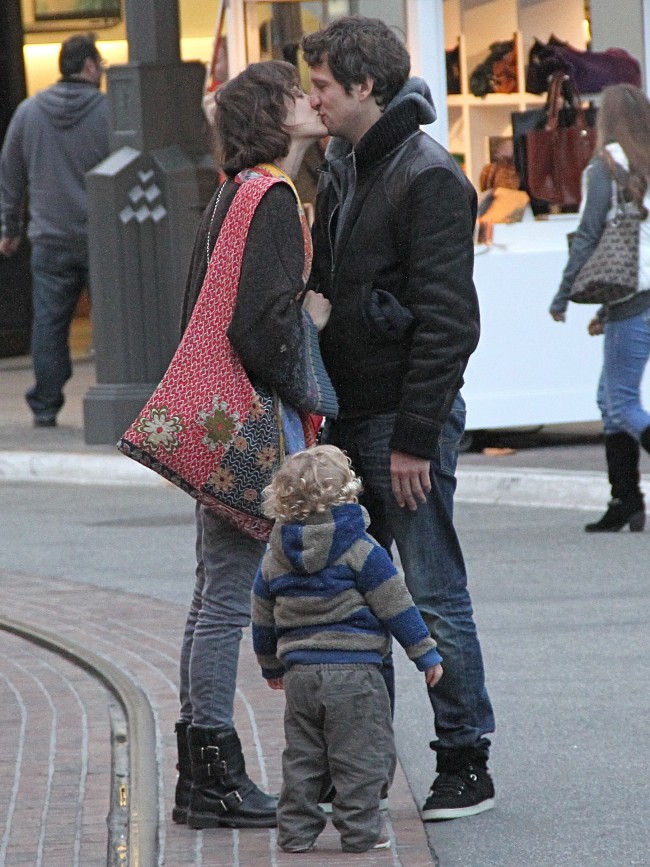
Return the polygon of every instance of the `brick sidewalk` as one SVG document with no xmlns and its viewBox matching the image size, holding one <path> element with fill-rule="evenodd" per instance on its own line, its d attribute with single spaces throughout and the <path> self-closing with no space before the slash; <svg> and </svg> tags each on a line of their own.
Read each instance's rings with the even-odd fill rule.
<svg viewBox="0 0 650 867">
<path fill-rule="evenodd" d="M 103 656 L 132 677 L 146 693 L 154 711 L 161 764 L 159 769 L 162 863 L 170 867 L 249 867 L 253 865 L 295 865 L 304 859 L 312 867 L 383 865 L 394 867 L 424 867 L 433 864 L 424 829 L 400 767 L 390 794 L 388 821 L 393 843 L 392 850 L 358 855 L 342 854 L 337 832 L 328 824 L 315 852 L 298 859 L 275 848 L 275 831 L 221 829 L 198 832 L 170 822 L 176 774 L 174 725 L 178 712 L 177 685 L 178 655 L 186 611 L 181 606 L 135 594 L 120 593 L 66 581 L 0 571 L 5 616 L 53 633 Z M 106 864 L 107 838 L 106 822 L 110 791 L 110 723 L 107 704 L 113 699 L 81 669 L 22 639 L 0 632 L 0 678 L 2 699 L 0 713 L 0 829 L 4 825 L 0 851 L 0 865 L 42 865 L 46 867 L 91 867 Z M 236 719 L 251 778 L 270 791 L 280 790 L 280 759 L 283 742 L 283 696 L 268 689 L 260 675 L 247 632 L 242 645 Z"/>
<path fill-rule="evenodd" d="M 0 849 L 0 865 L 59 865 L 67 867 L 101 867 L 106 864 L 107 834 L 105 821 L 110 781 L 110 740 L 108 736 L 107 691 L 80 668 L 19 637 L 0 632 L 0 791 L 0 827 L 3 831 Z"/>
</svg>

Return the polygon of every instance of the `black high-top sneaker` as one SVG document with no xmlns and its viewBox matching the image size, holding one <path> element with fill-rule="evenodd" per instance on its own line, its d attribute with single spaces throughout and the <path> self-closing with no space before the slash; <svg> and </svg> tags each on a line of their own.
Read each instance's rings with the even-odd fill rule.
<svg viewBox="0 0 650 867">
<path fill-rule="evenodd" d="M 437 742 L 432 742 L 430 746 L 437 752 L 437 767 L 438 775 L 435 779 L 422 809 L 421 816 L 423 821 L 439 821 L 474 815 L 493 808 L 495 791 L 493 783 L 487 769 L 487 751 L 490 744 L 483 739 L 475 748 L 448 749 L 437 746 Z"/>
</svg>

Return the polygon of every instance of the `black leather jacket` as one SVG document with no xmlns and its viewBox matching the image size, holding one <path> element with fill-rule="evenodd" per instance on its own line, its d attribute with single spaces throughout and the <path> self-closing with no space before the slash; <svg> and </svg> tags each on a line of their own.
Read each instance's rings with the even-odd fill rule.
<svg viewBox="0 0 650 867">
<path fill-rule="evenodd" d="M 332 301 L 332 315 L 320 338 L 323 357 L 339 398 L 340 417 L 366 417 L 384 413 L 398 413 L 390 447 L 418 457 L 434 457 L 441 431 L 463 379 L 464 370 L 479 338 L 479 309 L 473 278 L 473 228 L 476 215 L 476 193 L 448 152 L 419 129 L 421 110 L 416 100 L 406 99 L 394 101 L 353 150 L 341 157 L 331 158 L 317 199 L 311 286 Z"/>
</svg>

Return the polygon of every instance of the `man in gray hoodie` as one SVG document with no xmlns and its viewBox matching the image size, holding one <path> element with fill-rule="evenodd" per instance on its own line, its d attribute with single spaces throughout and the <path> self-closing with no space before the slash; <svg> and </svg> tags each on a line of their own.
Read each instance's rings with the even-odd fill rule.
<svg viewBox="0 0 650 867">
<path fill-rule="evenodd" d="M 92 34 L 73 36 L 63 41 L 59 57 L 60 81 L 19 104 L 8 129 L 0 156 L 0 255 L 11 256 L 19 246 L 24 208 L 27 199 L 29 217 L 27 233 L 32 246 L 31 257 L 34 314 L 32 332 L 32 355 L 36 383 L 26 392 L 26 400 L 33 413 L 35 426 L 52 427 L 64 401 L 63 387 L 72 374 L 68 342 L 71 322 L 81 292 L 88 282 L 86 174 L 109 154 L 109 112 L 107 98 L 98 90 L 104 66 Z"/>
</svg>

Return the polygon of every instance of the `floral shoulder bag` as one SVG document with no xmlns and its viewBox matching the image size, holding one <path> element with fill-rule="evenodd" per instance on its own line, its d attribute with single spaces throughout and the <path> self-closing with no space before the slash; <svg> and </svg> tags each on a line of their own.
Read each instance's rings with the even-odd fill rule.
<svg viewBox="0 0 650 867">
<path fill-rule="evenodd" d="M 284 457 L 284 439 L 278 398 L 270 391 L 252 385 L 227 336 L 235 305 L 245 242 L 254 213 L 263 196 L 274 183 L 285 182 L 281 177 L 258 174 L 242 183 L 224 220 L 198 300 L 180 345 L 161 382 L 135 421 L 118 442 L 117 447 L 126 455 L 153 470 L 222 516 L 246 534 L 256 539 L 267 540 L 273 523 L 262 514 L 262 492 Z M 313 444 L 312 428 L 305 422 L 306 445 Z"/>
</svg>

